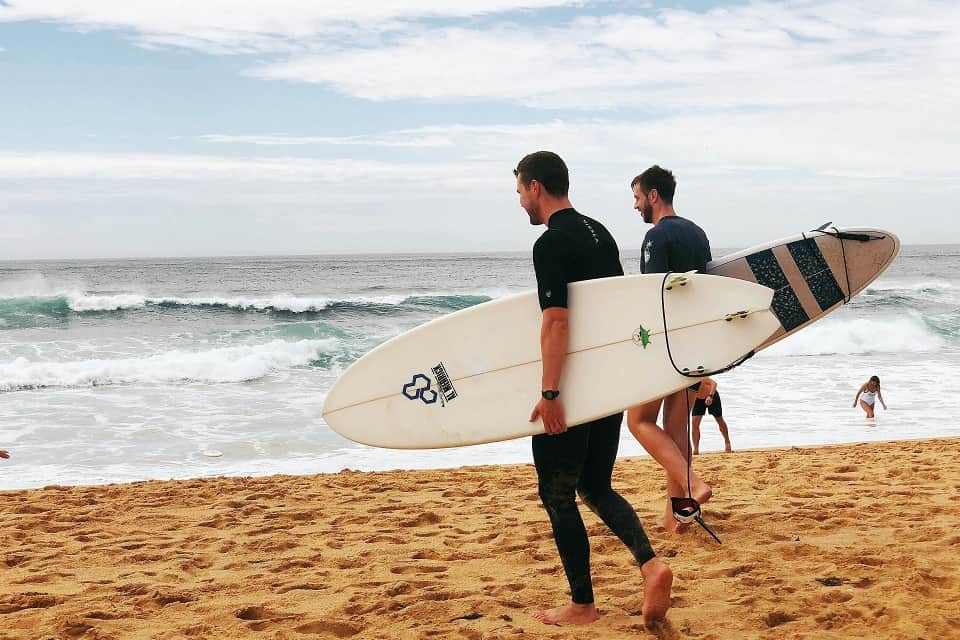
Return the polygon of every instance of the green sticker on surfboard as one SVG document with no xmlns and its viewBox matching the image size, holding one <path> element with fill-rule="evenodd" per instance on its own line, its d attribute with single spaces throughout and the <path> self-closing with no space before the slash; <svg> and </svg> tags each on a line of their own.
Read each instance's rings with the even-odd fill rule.
<svg viewBox="0 0 960 640">
<path fill-rule="evenodd" d="M 641 346 L 645 349 L 650 342 L 650 335 L 648 330 L 641 325 L 633 334 L 633 339 L 634 343 Z"/>
</svg>

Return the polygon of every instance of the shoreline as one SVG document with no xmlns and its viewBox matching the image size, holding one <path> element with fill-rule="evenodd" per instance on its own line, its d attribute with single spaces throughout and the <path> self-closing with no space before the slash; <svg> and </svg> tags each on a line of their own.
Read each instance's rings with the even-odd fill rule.
<svg viewBox="0 0 960 640">
<path fill-rule="evenodd" d="M 0 639 L 43 637 L 131 640 L 178 638 L 495 638 L 499 637 L 580 638 L 655 637 L 642 628 L 642 578 L 629 553 L 595 516 L 582 508 L 591 540 L 594 583 L 601 620 L 575 630 L 540 624 L 530 614 L 567 600 L 566 584 L 539 499 L 532 463 L 407 471 L 342 472 L 305 476 L 224 477 L 0 491 L 0 533 L 6 570 L 0 574 Z M 885 638 L 948 637 L 960 624 L 960 534 L 954 530 L 960 519 L 960 438 L 952 438 L 743 450 L 700 454 L 694 464 L 716 490 L 703 515 L 725 544 L 717 545 L 699 527 L 681 536 L 666 534 L 658 524 L 663 505 L 663 475 L 650 457 L 621 458 L 615 467 L 614 486 L 634 505 L 657 553 L 675 570 L 673 605 L 661 638 Z"/>
<path fill-rule="evenodd" d="M 470 465 L 406 468 L 398 467 L 383 469 L 361 469 L 350 467 L 344 467 L 336 471 L 320 471 L 301 474 L 283 473 L 247 474 L 218 473 L 178 478 L 154 478 L 116 481 L 88 484 L 65 484 L 53 483 L 41 486 L 14 488 L 0 488 L 0 497 L 8 493 L 41 490 L 51 488 L 76 488 L 119 487 L 147 483 L 180 483 L 198 480 L 259 478 L 271 478 L 284 479 L 288 478 L 333 476 L 345 472 L 366 474 L 387 473 L 455 471 L 459 469 L 492 468 L 532 465 L 532 456 L 529 462 L 495 462 Z M 937 436 L 879 440 L 863 440 L 835 443 L 781 445 L 735 448 L 733 453 L 758 453 L 780 450 L 787 451 L 797 449 L 827 449 L 868 444 L 891 444 L 921 442 L 934 440 L 948 442 L 952 440 L 960 441 L 960 435 Z M 618 455 L 618 463 L 634 460 L 652 460 L 646 453 L 636 454 Z M 694 461 L 713 455 L 725 455 L 729 453 L 718 449 L 704 451 L 695 457 Z M 0 462 L 0 472 L 4 471 L 4 463 Z M 386 450 L 407 452 L 412 450 Z M 444 451 L 444 449 L 435 449 L 430 451 Z"/>
</svg>

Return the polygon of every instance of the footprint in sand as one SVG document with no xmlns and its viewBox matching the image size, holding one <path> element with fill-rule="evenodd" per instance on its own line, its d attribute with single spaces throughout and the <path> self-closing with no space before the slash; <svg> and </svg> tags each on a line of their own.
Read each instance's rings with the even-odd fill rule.
<svg viewBox="0 0 960 640">
<path fill-rule="evenodd" d="M 28 609 L 53 607 L 62 603 L 63 599 L 46 594 L 34 593 L 24 593 L 6 597 L 0 600 L 0 614 L 6 614 L 21 611 Z"/>
<path fill-rule="evenodd" d="M 448 570 L 448 566 L 438 565 L 431 566 L 429 565 L 418 565 L 414 566 L 395 566 L 390 569 L 391 573 L 398 574 L 425 573 L 442 573 Z"/>
<path fill-rule="evenodd" d="M 345 638 L 354 636 L 360 632 L 361 628 L 350 623 L 333 621 L 324 621 L 322 622 L 311 622 L 300 626 L 293 629 L 298 633 L 302 634 L 323 635 L 332 635 L 338 638 Z"/>
</svg>

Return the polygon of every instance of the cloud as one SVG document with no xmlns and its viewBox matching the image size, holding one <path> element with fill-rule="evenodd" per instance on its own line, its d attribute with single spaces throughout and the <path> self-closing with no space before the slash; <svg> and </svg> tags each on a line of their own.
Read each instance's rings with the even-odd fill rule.
<svg viewBox="0 0 960 640">
<path fill-rule="evenodd" d="M 937 2 L 898 2 L 875 5 L 811 1 L 722 6 L 705 12 L 665 9 L 651 15 L 612 15 L 578 18 L 565 25 L 511 24 L 501 22 L 480 30 L 456 26 L 416 30 L 374 47 L 352 47 L 320 52 L 306 52 L 257 67 L 252 73 L 264 77 L 328 85 L 343 94 L 375 101 L 414 99 L 450 101 L 473 99 L 517 102 L 531 107 L 600 109 L 633 106 L 656 110 L 794 106 L 799 104 L 874 103 L 889 99 L 905 79 L 929 92 L 956 97 L 959 82 L 945 71 L 960 64 L 960 5 Z"/>
<path fill-rule="evenodd" d="M 64 0 L 12 0 L 0 6 L 0 20 L 48 20 L 80 29 L 117 29 L 127 31 L 143 46 L 192 48 L 214 53 L 256 54 L 247 73 L 263 78 L 320 84 L 347 96 L 373 101 L 509 102 L 535 108 L 597 110 L 636 109 L 645 116 L 682 111 L 838 105 L 907 107 L 907 114 L 919 112 L 917 104 L 958 103 L 960 96 L 960 3 L 944 0 L 893 0 L 881 3 L 804 0 L 720 4 L 706 11 L 644 8 L 633 14 L 603 14 L 603 10 L 623 4 L 577 0 L 434 0 L 358 1 L 353 3 L 275 0 L 267 11 L 258 0 L 199 0 L 179 4 L 175 12 L 163 3 L 140 0 L 91 0 L 81 3 Z M 548 19 L 541 9 L 589 5 L 590 13 L 561 22 Z"/>
<path fill-rule="evenodd" d="M 168 3 L 143 0 L 8 0 L 0 3 L 0 22 L 38 20 L 58 23 L 81 29 L 110 29 L 132 31 L 138 34 L 139 42 L 148 46 L 170 46 L 190 48 L 215 53 L 275 53 L 325 45 L 325 38 L 349 35 L 353 37 L 359 32 L 380 32 L 395 28 L 402 22 L 420 19 L 467 18 L 521 10 L 526 11 L 582 4 L 582 0 L 458 0 L 451 2 L 432 0 L 357 0 L 350 2 L 323 0 L 272 0 L 268 7 L 260 0 L 193 0 L 176 4 L 175 8 Z"/>
<path fill-rule="evenodd" d="M 304 158 L 237 158 L 203 155 L 75 152 L 42 152 L 0 152 L 0 179 L 19 180 L 127 181 L 148 182 L 217 182 L 222 189 L 224 183 L 253 183 L 260 184 L 294 182 L 319 183 L 334 185 L 374 184 L 395 186 L 414 185 L 419 188 L 430 182 L 439 180 L 462 187 L 474 187 L 488 175 L 510 174 L 503 166 L 490 170 L 484 161 L 398 163 L 350 158 L 323 160 Z"/>
<path fill-rule="evenodd" d="M 560 152 L 574 170 L 617 184 L 624 179 L 623 172 L 638 171 L 655 162 L 704 175 L 784 172 L 865 178 L 898 177 L 914 179 L 955 180 L 959 174 L 953 159 L 960 140 L 960 132 L 944 128 L 940 119 L 891 118 L 883 108 L 867 114 L 854 107 L 795 108 L 745 113 L 690 113 L 639 121 L 598 119 L 559 120 L 527 125 L 458 125 L 428 126 L 364 136 L 327 137 L 207 135 L 204 140 L 262 147 L 296 145 L 417 148 L 418 158 L 456 168 L 464 157 L 479 159 L 500 167 L 512 167 L 521 156 L 533 150 L 547 148 Z M 468 162 L 466 172 L 477 168 Z"/>
<path fill-rule="evenodd" d="M 404 130 L 381 135 L 335 136 L 295 136 L 273 135 L 243 135 L 209 134 L 201 136 L 201 140 L 214 143 L 246 144 L 262 146 L 315 146 L 320 145 L 343 146 L 405 147 L 412 148 L 450 147 L 451 139 L 441 134 L 432 134 L 428 128 L 423 130 Z"/>
</svg>

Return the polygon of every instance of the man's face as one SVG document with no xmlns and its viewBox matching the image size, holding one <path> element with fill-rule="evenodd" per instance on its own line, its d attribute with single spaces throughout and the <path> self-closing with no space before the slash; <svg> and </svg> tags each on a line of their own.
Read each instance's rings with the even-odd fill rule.
<svg viewBox="0 0 960 640">
<path fill-rule="evenodd" d="M 650 196 L 656 193 L 655 189 L 645 194 L 642 189 L 642 185 L 638 184 L 633 187 L 634 201 L 635 199 L 634 208 L 642 215 L 644 222 L 651 224 L 653 219 L 653 208 Z"/>
<path fill-rule="evenodd" d="M 527 213 L 529 217 L 531 225 L 539 225 L 543 223 L 540 218 L 539 195 L 539 183 L 532 180 L 528 188 L 523 182 L 520 175 L 517 178 L 517 192 L 520 198 L 520 205 Z"/>
</svg>

